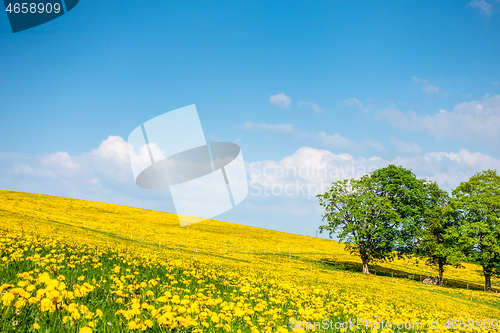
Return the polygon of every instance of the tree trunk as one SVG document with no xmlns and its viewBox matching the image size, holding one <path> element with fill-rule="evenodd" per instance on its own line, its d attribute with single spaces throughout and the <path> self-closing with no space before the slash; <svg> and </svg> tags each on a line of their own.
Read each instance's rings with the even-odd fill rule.
<svg viewBox="0 0 500 333">
<path fill-rule="evenodd" d="M 363 273 L 366 274 L 370 274 L 368 265 L 368 261 L 367 260 L 363 260 Z"/>
<path fill-rule="evenodd" d="M 485 279 L 485 283 L 484 290 L 487 291 L 492 291 L 491 284 L 491 274 L 486 272 L 484 273 Z"/>
<path fill-rule="evenodd" d="M 365 250 L 365 246 L 361 245 L 360 245 L 358 249 L 359 251 L 360 257 L 362 261 L 363 271 L 364 274 L 370 274 L 368 265 L 370 260 L 370 257 L 368 251 Z"/>
<path fill-rule="evenodd" d="M 439 284 L 442 285 L 443 285 L 443 277 L 444 269 L 444 265 L 440 260 L 439 265 Z"/>
</svg>

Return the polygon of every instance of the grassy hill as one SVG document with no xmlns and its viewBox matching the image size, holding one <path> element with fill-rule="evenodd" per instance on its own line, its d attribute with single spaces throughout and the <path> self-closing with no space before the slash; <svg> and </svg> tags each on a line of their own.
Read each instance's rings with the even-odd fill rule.
<svg viewBox="0 0 500 333">
<path fill-rule="evenodd" d="M 445 272 L 446 286 L 440 287 L 421 283 L 424 277 L 437 275 L 434 270 L 415 260 L 399 260 L 372 266 L 373 275 L 367 276 L 360 273 L 360 261 L 343 250 L 343 244 L 334 241 L 291 234 L 211 220 L 180 228 L 176 216 L 172 214 L 101 203 L 27 193 L 0 191 L 0 332 L 125 332 L 139 330 L 155 332 L 287 332 L 317 322 L 316 331 L 338 331 L 343 323 L 351 321 L 350 331 L 373 331 L 368 323 L 391 322 L 394 331 L 414 332 L 427 330 L 429 321 L 438 322 L 442 332 L 453 328 L 453 319 L 480 319 L 472 324 L 474 328 L 484 324 L 492 328 L 500 317 L 500 295 L 481 291 L 483 280 L 480 267 L 468 263 L 461 269 L 450 269 Z M 397 330 L 397 323 L 414 325 L 414 329 Z M 338 329 L 326 329 L 324 318 L 329 326 L 336 324 Z M 424 329 L 417 328 L 420 321 Z"/>
</svg>

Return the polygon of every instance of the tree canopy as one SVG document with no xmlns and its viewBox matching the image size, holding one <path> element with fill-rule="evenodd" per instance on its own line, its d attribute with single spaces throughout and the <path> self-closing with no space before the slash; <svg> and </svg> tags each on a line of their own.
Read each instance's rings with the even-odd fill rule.
<svg viewBox="0 0 500 333">
<path fill-rule="evenodd" d="M 461 262 L 468 261 L 482 266 L 485 279 L 485 290 L 491 290 L 491 276 L 500 275 L 500 177 L 493 169 L 479 172 L 453 190 L 451 197 L 433 181 L 418 179 L 411 171 L 400 166 L 390 165 L 357 179 L 350 179 L 334 182 L 324 194 L 318 195 L 320 204 L 324 209 L 323 220 L 325 224 L 319 227 L 322 232 L 327 230 L 332 238 L 335 234 L 340 241 L 345 241 L 347 251 L 358 254 L 362 260 L 364 273 L 369 274 L 369 263 L 378 260 L 391 260 L 396 256 L 415 255 L 424 256 L 428 265 L 437 266 L 441 285 L 445 267 L 451 265 L 459 266 Z"/>
<path fill-rule="evenodd" d="M 430 181 L 425 182 L 426 204 L 424 215 L 422 232 L 419 238 L 419 244 L 417 252 L 420 255 L 426 257 L 426 263 L 431 266 L 437 266 L 439 274 L 439 283 L 443 285 L 443 276 L 445 267 L 449 265 L 454 265 L 458 266 L 461 262 L 465 261 L 465 257 L 461 252 L 457 244 L 458 238 L 456 231 L 458 225 L 457 221 L 453 217 L 449 206 L 450 202 L 450 197 L 447 192 L 439 188 L 436 182 Z"/>
<path fill-rule="evenodd" d="M 377 196 L 389 198 L 393 210 L 397 213 L 398 217 L 401 221 L 398 225 L 398 237 L 395 244 L 394 250 L 398 250 L 398 254 L 410 254 L 415 252 L 415 248 L 418 235 L 422 227 L 422 218 L 426 207 L 424 181 L 417 178 L 413 172 L 400 166 L 390 165 L 389 166 L 375 170 L 370 176 L 377 185 Z"/>
<path fill-rule="evenodd" d="M 452 201 L 455 216 L 458 221 L 459 226 L 456 232 L 460 244 L 467 259 L 482 266 L 485 279 L 485 290 L 491 290 L 491 279 L 492 275 L 499 274 L 500 260 L 500 178 L 494 170 L 487 170 L 478 173 L 473 176 L 467 181 L 462 183 L 452 192 L 454 197 Z"/>
<path fill-rule="evenodd" d="M 423 182 L 417 179 L 411 171 L 395 165 L 391 165 L 359 178 L 334 182 L 327 192 L 318 196 L 320 200 L 320 205 L 324 207 L 325 213 L 322 220 L 328 223 L 319 227 L 321 232 L 328 231 L 331 237 L 337 233 L 338 238 L 346 243 L 347 250 L 351 252 L 358 252 L 363 264 L 363 272 L 369 274 L 369 263 L 374 260 L 390 260 L 397 254 L 407 254 L 412 252 L 416 243 L 416 237 L 421 217 L 420 213 L 424 208 Z"/>
<path fill-rule="evenodd" d="M 369 263 L 375 259 L 386 259 L 390 257 L 395 243 L 397 226 L 399 220 L 397 215 L 392 208 L 390 201 L 384 197 L 377 196 L 375 184 L 369 176 L 363 176 L 360 180 L 351 179 L 333 183 L 329 191 L 319 196 L 320 203 L 325 209 L 324 219 L 329 223 L 320 227 L 321 232 L 325 230 L 329 231 L 331 236 L 337 231 L 339 239 L 345 242 L 348 251 L 359 254 L 363 264 L 363 273 L 369 274 Z"/>
</svg>

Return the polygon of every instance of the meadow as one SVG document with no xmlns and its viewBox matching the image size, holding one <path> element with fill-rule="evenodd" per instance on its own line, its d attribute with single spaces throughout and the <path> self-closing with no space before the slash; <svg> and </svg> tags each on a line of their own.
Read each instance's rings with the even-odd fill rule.
<svg viewBox="0 0 500 333">
<path fill-rule="evenodd" d="M 437 286 L 420 283 L 425 277 L 438 275 L 435 270 L 416 258 L 372 265 L 372 275 L 361 274 L 361 260 L 344 252 L 344 245 L 335 241 L 297 235 L 211 220 L 180 228 L 175 214 L 73 199 L 17 192 L 0 191 L 0 332 L 198 332 L 278 332 L 307 331 L 402 332 L 497 331 L 500 317 L 500 294 L 481 290 L 483 279 L 480 266 L 465 263 L 461 269 L 450 268 L 445 271 L 446 286 Z M 439 323 L 439 329 L 429 329 L 428 322 Z M 493 290 L 500 290 L 499 280 L 493 280 Z M 311 326 L 323 320 L 323 325 Z M 323 319 L 330 325 L 326 330 Z M 393 329 L 386 328 L 389 321 Z"/>
</svg>

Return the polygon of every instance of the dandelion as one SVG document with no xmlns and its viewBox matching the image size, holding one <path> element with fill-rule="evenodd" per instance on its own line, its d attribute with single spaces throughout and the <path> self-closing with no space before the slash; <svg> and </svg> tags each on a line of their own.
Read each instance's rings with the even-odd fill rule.
<svg viewBox="0 0 500 333">
<path fill-rule="evenodd" d="M 79 333 L 92 333 L 92 328 L 86 326 L 84 327 L 83 327 L 79 329 Z"/>
<path fill-rule="evenodd" d="M 44 298 L 40 303 L 40 308 L 42 312 L 52 312 L 55 310 L 55 306 L 53 302 L 49 299 L 48 298 Z"/>
<path fill-rule="evenodd" d="M 137 327 L 137 323 L 134 321 L 130 321 L 128 324 L 128 328 L 131 330 L 135 330 Z"/>
<path fill-rule="evenodd" d="M 4 306 L 5 306 L 9 305 L 15 298 L 15 295 L 9 292 L 7 292 L 2 296 L 1 300 Z"/>
<path fill-rule="evenodd" d="M 341 322 L 349 318 L 370 318 L 374 321 L 390 321 L 394 324 L 412 321 L 425 321 L 430 313 L 441 322 L 445 318 L 500 318 L 500 311 L 488 305 L 500 300 L 497 295 L 477 292 L 478 302 L 470 305 L 470 294 L 458 288 L 447 289 L 429 296 L 430 290 L 402 280 L 393 284 L 382 275 L 366 276 L 324 266 L 310 273 L 310 263 L 323 260 L 327 263 L 335 255 L 343 265 L 361 264 L 342 249 L 344 245 L 333 241 L 323 242 L 325 253 L 321 260 L 317 250 L 322 240 L 287 234 L 274 234 L 273 242 L 260 230 L 213 221 L 197 228 L 183 229 L 175 227 L 177 222 L 165 219 L 165 214 L 97 203 L 85 203 L 85 210 L 72 201 L 74 212 L 67 214 L 67 199 L 39 196 L 14 203 L 4 197 L 13 195 L 0 190 L 0 209 L 4 211 L 15 210 L 37 214 L 25 205 L 44 206 L 43 219 L 27 218 L 22 221 L 34 234 L 20 233 L 18 222 L 7 217 L 0 219 L 0 276 L 4 279 L 0 288 L 0 310 L 4 315 L 4 322 L 11 322 L 17 331 L 31 331 L 40 329 L 40 320 L 55 332 L 73 331 L 80 332 L 105 331 L 99 325 L 104 325 L 115 331 L 144 330 L 187 332 L 289 332 L 291 320 L 303 325 L 326 318 Z M 154 229 L 150 237 L 163 237 L 168 234 L 169 240 L 162 239 L 162 248 L 145 246 L 120 240 L 126 233 L 143 236 Z M 424 274 L 424 268 L 415 266 L 408 261 L 398 259 L 392 263 L 380 263 L 380 269 L 409 270 Z M 453 273 L 455 279 L 468 282 L 481 281 L 474 265 L 464 264 L 465 268 Z M 75 232 L 76 216 L 87 221 L 85 232 Z M 277 250 L 287 246 L 296 249 L 292 261 Z M 278 255 L 263 259 L 261 255 L 265 249 L 269 254 L 270 245 Z M 25 320 L 27 305 L 31 317 L 36 317 L 34 324 Z M 51 222 L 55 219 L 65 224 L 64 228 Z M 181 237 L 183 241 L 182 253 L 178 252 Z M 140 219 L 142 224 L 126 223 Z M 222 245 L 227 243 L 227 257 Z M 295 331 L 311 331 L 315 329 L 297 329 Z M 433 304 L 441 304 L 438 310 Z"/>
</svg>

